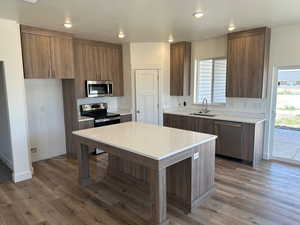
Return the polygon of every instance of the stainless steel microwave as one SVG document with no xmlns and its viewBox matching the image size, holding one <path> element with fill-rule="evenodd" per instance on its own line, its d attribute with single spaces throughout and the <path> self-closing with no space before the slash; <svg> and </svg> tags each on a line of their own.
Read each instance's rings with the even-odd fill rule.
<svg viewBox="0 0 300 225">
<path fill-rule="evenodd" d="M 86 81 L 86 87 L 87 97 L 97 97 L 112 96 L 113 92 L 113 83 L 110 81 Z"/>
</svg>

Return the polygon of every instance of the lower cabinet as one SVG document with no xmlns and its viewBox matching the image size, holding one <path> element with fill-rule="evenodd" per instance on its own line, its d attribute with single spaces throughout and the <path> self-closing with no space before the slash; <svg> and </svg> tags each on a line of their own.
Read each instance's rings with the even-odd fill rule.
<svg viewBox="0 0 300 225">
<path fill-rule="evenodd" d="M 164 113 L 164 126 L 193 131 L 206 133 L 211 134 L 218 136 L 216 144 L 216 154 L 219 155 L 241 160 L 250 163 L 255 166 L 255 164 L 261 160 L 263 156 L 263 147 L 264 123 L 253 124 L 233 122 L 210 119 L 199 118 L 195 117 L 169 114 Z"/>
</svg>

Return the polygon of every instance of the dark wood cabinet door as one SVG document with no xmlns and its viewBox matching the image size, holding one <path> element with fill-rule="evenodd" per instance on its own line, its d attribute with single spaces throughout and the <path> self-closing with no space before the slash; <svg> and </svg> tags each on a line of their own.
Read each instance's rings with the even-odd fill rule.
<svg viewBox="0 0 300 225">
<path fill-rule="evenodd" d="M 51 59 L 52 71 L 51 76 L 52 78 L 61 79 L 71 79 L 75 77 L 74 70 L 74 59 L 73 42 L 72 38 L 51 37 Z"/>
<path fill-rule="evenodd" d="M 108 77 L 110 77 L 108 73 L 108 64 L 107 53 L 106 55 L 107 48 L 102 46 L 97 46 L 97 50 L 98 64 L 97 70 L 99 74 L 99 80 L 107 80 L 111 79 Z"/>
<path fill-rule="evenodd" d="M 170 49 L 170 95 L 173 96 L 189 96 L 190 94 L 190 78 L 191 56 L 191 43 L 187 42 L 181 42 L 177 43 L 171 44 Z"/>
<path fill-rule="evenodd" d="M 228 122 L 222 121 L 215 121 L 214 124 L 214 132 L 218 137 L 216 147 L 216 154 L 231 157 L 238 159 L 243 159 L 244 133 L 243 128 L 243 124 L 239 123 Z"/>
<path fill-rule="evenodd" d="M 85 75 L 84 75 L 86 79 L 84 80 L 97 80 L 98 76 L 97 75 L 97 62 L 96 47 L 91 45 L 83 45 L 83 50 L 82 61 Z"/>
<path fill-rule="evenodd" d="M 50 41 L 50 37 L 46 36 L 33 34 L 29 33 L 21 33 L 22 45 L 23 62 L 24 70 L 24 74 L 25 78 L 49 78 L 51 73 L 51 62 Z"/>
<path fill-rule="evenodd" d="M 86 97 L 85 78 L 85 65 L 82 63 L 84 51 L 84 45 L 80 44 L 79 42 L 75 41 L 74 46 L 74 54 L 75 72 L 75 86 L 76 98 L 82 98 Z"/>
<path fill-rule="evenodd" d="M 122 48 L 112 48 L 112 63 L 111 61 L 112 67 L 112 73 L 113 91 L 113 95 L 116 96 L 123 96 L 124 94 L 124 88 L 123 71 L 122 52 Z"/>
<path fill-rule="evenodd" d="M 226 97 L 264 98 L 266 93 L 266 80 L 268 69 L 270 38 L 270 28 L 259 28 L 257 29 L 228 34 L 228 40 L 227 85 Z"/>
</svg>

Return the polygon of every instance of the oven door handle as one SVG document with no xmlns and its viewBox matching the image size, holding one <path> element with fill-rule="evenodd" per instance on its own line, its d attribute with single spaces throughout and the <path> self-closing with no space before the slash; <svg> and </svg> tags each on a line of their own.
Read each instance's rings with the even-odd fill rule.
<svg viewBox="0 0 300 225">
<path fill-rule="evenodd" d="M 112 117 L 114 118 L 109 118 L 99 119 L 95 120 L 95 123 L 108 122 L 109 121 L 120 120 L 120 117 Z"/>
</svg>

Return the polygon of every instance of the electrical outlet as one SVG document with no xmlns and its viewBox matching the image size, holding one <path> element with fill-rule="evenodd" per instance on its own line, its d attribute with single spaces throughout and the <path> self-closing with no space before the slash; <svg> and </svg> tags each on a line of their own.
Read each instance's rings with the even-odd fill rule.
<svg viewBox="0 0 300 225">
<path fill-rule="evenodd" d="M 37 153 L 38 151 L 37 147 L 33 147 L 32 149 L 31 147 L 31 153 Z"/>
</svg>

